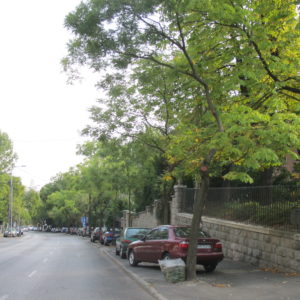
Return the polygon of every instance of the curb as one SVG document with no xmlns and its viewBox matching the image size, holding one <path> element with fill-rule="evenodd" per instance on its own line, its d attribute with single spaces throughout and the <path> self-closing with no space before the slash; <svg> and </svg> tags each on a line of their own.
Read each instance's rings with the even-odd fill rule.
<svg viewBox="0 0 300 300">
<path fill-rule="evenodd" d="M 169 299 L 165 297 L 161 294 L 151 285 L 143 279 L 137 276 L 136 274 L 129 270 L 106 250 L 107 249 L 101 249 L 100 247 L 100 251 L 101 251 L 107 256 L 125 272 L 128 276 L 134 280 L 147 292 L 156 299 L 159 300 L 167 300 Z"/>
</svg>

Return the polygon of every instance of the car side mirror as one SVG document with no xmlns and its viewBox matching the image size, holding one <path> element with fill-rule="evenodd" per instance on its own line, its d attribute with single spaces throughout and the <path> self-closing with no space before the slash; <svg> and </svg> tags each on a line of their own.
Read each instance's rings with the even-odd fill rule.
<svg viewBox="0 0 300 300">
<path fill-rule="evenodd" d="M 142 241 L 146 241 L 147 236 L 146 235 L 142 235 L 141 238 Z"/>
</svg>

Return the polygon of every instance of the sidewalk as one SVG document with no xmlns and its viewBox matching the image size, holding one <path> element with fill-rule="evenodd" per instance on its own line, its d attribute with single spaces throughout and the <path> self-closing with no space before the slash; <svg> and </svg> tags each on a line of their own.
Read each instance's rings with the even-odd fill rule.
<svg viewBox="0 0 300 300">
<path fill-rule="evenodd" d="M 181 300 L 185 299 L 194 300 L 230 300 L 251 300 L 255 299 L 260 300 L 300 300 L 300 274 L 290 273 L 292 274 L 282 273 L 272 269 L 266 270 L 262 270 L 245 263 L 237 262 L 226 259 L 220 263 L 213 273 L 205 273 L 200 265 L 197 273 L 197 280 L 192 282 L 188 281 L 173 284 L 166 281 L 158 265 L 154 264 L 141 263 L 136 267 L 130 267 L 127 260 L 115 255 L 115 251 L 114 247 L 110 247 L 100 246 L 100 250 L 104 253 L 129 276 L 152 295 L 155 299 L 162 300 Z"/>
</svg>

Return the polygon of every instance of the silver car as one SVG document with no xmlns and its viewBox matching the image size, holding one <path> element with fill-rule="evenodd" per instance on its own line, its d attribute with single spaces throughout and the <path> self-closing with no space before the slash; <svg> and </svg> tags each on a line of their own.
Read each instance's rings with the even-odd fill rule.
<svg viewBox="0 0 300 300">
<path fill-rule="evenodd" d="M 4 235 L 4 237 L 14 237 L 18 236 L 18 233 L 16 229 L 14 228 L 9 229 L 5 230 Z"/>
</svg>

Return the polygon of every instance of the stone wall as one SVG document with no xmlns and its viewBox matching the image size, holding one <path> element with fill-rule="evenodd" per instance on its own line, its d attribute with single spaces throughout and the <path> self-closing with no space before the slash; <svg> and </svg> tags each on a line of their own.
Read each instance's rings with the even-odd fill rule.
<svg viewBox="0 0 300 300">
<path fill-rule="evenodd" d="M 234 222 L 211 218 L 203 217 L 203 229 L 212 236 L 222 240 L 224 256 L 235 260 L 244 261 L 262 268 L 275 268 L 282 271 L 291 272 L 300 272 L 300 233 L 296 234 L 283 231 L 278 231 L 263 227 L 250 225 Z M 184 213 L 181 210 L 185 195 L 185 186 L 174 186 L 175 194 L 170 204 L 171 214 L 171 225 L 191 225 L 192 214 Z M 146 211 L 131 216 L 132 226 L 140 227 L 154 227 L 160 224 L 156 217 L 157 202 L 152 206 L 146 208 Z M 123 224 L 128 226 L 128 211 L 124 213 Z"/>
<path fill-rule="evenodd" d="M 152 228 L 157 226 L 160 225 L 157 217 L 158 201 L 159 200 L 155 200 L 153 205 L 147 206 L 146 205 L 146 210 L 138 213 L 133 213 L 129 214 L 129 211 L 123 211 L 123 218 L 121 219 L 121 223 L 123 228 L 128 226 L 133 227 L 141 227 Z"/>
<path fill-rule="evenodd" d="M 278 231 L 258 226 L 254 226 L 212 218 L 202 217 L 203 224 L 202 225 L 203 230 L 208 232 L 212 236 L 222 240 L 224 254 L 225 256 L 234 260 L 247 262 L 252 264 L 261 268 L 273 268 L 287 272 L 300 272 L 300 234 Z M 176 225 L 191 225 L 192 214 L 178 213 L 175 218 Z"/>
<path fill-rule="evenodd" d="M 284 231 L 279 231 L 268 228 L 223 220 L 204 217 L 202 217 L 202 223 L 203 230 L 207 231 L 210 235 L 219 239 L 222 241 L 224 254 L 225 256 L 234 260 L 243 261 L 247 262 L 262 268 L 274 268 L 282 271 L 291 272 L 300 272 L 300 233 L 297 234 Z M 174 208 L 174 214 L 171 219 L 173 225 L 191 225 L 192 214 L 185 213 L 181 212 L 182 202 L 185 200 L 184 195 L 185 186 L 174 186 L 175 192 L 171 207 Z"/>
</svg>

